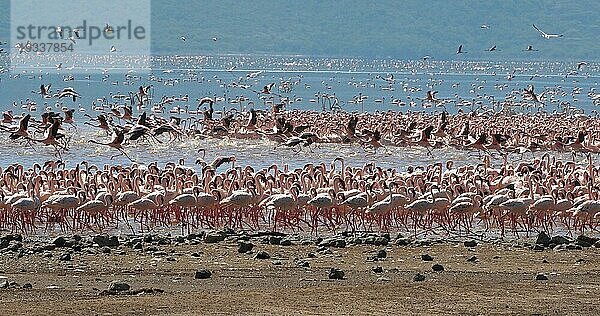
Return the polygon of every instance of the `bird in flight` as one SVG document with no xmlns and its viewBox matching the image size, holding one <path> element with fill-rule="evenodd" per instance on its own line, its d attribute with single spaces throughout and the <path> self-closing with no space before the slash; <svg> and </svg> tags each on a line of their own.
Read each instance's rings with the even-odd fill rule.
<svg viewBox="0 0 600 316">
<path fill-rule="evenodd" d="M 180 38 L 184 43 L 186 41 L 186 37 L 182 36 Z"/>
<path fill-rule="evenodd" d="M 581 70 L 582 67 L 588 65 L 588 63 L 583 61 L 584 62 L 579 62 L 577 65 L 577 70 Z"/>
<path fill-rule="evenodd" d="M 532 45 L 528 45 L 526 49 L 523 51 L 537 51 L 537 49 L 533 49 L 533 46 Z"/>
<path fill-rule="evenodd" d="M 466 53 L 466 52 L 462 50 L 463 45 L 460 45 L 458 48 L 458 49 L 456 53 L 457 54 Z"/>
<path fill-rule="evenodd" d="M 496 45 L 494 45 L 487 50 L 491 52 L 493 51 L 496 51 L 497 49 Z"/>
<path fill-rule="evenodd" d="M 556 38 L 563 37 L 563 35 L 561 34 L 550 34 L 546 33 L 537 27 L 536 28 L 535 24 L 532 24 L 533 28 L 539 32 L 540 32 L 542 37 L 546 39 Z"/>
</svg>

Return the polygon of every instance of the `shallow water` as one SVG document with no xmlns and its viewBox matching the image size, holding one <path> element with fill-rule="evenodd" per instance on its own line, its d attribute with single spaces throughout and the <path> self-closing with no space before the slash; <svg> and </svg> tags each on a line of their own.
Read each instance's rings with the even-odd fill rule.
<svg viewBox="0 0 600 316">
<path fill-rule="evenodd" d="M 85 160 L 100 164 L 111 162 L 110 156 L 118 153 L 107 148 L 90 145 L 87 140 L 105 137 L 103 132 L 95 132 L 83 124 L 85 113 L 95 117 L 94 105 L 108 104 L 105 109 L 127 103 L 113 95 L 127 95 L 141 85 L 153 85 L 153 103 L 159 102 L 162 96 L 176 97 L 188 95 L 189 101 L 169 104 L 165 115 L 188 116 L 187 110 L 196 110 L 197 99 L 207 96 L 223 96 L 227 101 L 218 103 L 216 110 L 235 108 L 269 109 L 255 92 L 270 83 L 290 82 L 290 92 L 278 88 L 278 93 L 293 100 L 287 109 L 321 110 L 322 105 L 314 101 L 319 94 L 335 95 L 344 111 L 440 111 L 444 109 L 433 107 L 422 107 L 419 98 L 424 98 L 426 90 L 439 90 L 438 98 L 455 100 L 444 107 L 451 113 L 460 110 L 469 111 L 476 107 L 454 105 L 461 101 L 480 101 L 482 107 L 493 108 L 495 101 L 505 100 L 512 90 L 521 90 L 531 84 L 536 85 L 536 90 L 553 89 L 558 91 L 543 110 L 554 111 L 562 102 L 590 113 L 595 107 L 586 93 L 597 86 L 600 75 L 600 65 L 591 63 L 578 73 L 572 73 L 576 63 L 538 62 L 464 62 L 376 60 L 332 58 L 243 56 L 152 56 L 153 71 L 149 73 L 131 72 L 127 74 L 108 69 L 105 73 L 84 73 L 75 61 L 61 69 L 34 69 L 18 72 L 5 72 L 0 75 L 0 110 L 12 110 L 16 115 L 32 109 L 29 100 L 36 104 L 32 115 L 38 117 L 46 110 L 61 111 L 61 107 L 76 108 L 75 119 L 78 123 L 78 130 L 68 130 L 67 134 L 72 136 L 70 150 L 62 155 L 62 160 L 73 163 Z M 188 139 L 180 143 L 127 146 L 127 152 L 139 163 L 174 161 L 183 158 L 189 166 L 199 157 L 197 149 L 207 148 L 207 162 L 217 155 L 236 154 L 239 164 L 249 164 L 257 167 L 286 163 L 295 168 L 309 162 L 329 162 L 340 155 L 353 165 L 361 165 L 369 161 L 375 161 L 383 167 L 405 170 L 406 166 L 432 163 L 452 159 L 459 163 L 471 163 L 479 161 L 479 155 L 450 149 L 434 150 L 434 156 L 427 156 L 425 150 L 419 148 L 393 147 L 370 154 L 355 145 L 324 145 L 297 154 L 291 149 L 275 148 L 276 144 L 265 140 L 244 140 L 222 139 L 194 140 Z M 30 164 L 55 158 L 52 149 L 36 145 L 32 148 L 9 142 L 8 134 L 0 135 L 5 145 L 0 152 L 0 165 L 5 166 L 14 162 Z M 51 84 L 54 91 L 69 86 L 73 87 L 83 96 L 74 103 L 70 100 L 42 99 L 37 92 L 41 84 Z M 250 101 L 239 104 L 229 102 L 241 96 L 249 97 Z M 351 100 L 360 95 L 369 97 L 361 103 L 352 104 Z M 134 108 L 134 116 L 143 111 L 150 113 L 150 107 Z M 130 163 L 125 157 L 116 157 L 111 163 Z M 392 105 L 392 99 L 401 99 L 407 106 Z M 514 108 L 519 111 L 536 111 L 540 108 Z M 168 113 L 175 105 L 182 110 L 178 113 Z M 514 71 L 515 78 L 509 81 L 506 76 Z M 74 81 L 62 80 L 71 73 Z M 579 93 L 573 93 L 575 87 L 581 88 Z M 412 100 L 417 106 L 408 106 Z"/>
</svg>

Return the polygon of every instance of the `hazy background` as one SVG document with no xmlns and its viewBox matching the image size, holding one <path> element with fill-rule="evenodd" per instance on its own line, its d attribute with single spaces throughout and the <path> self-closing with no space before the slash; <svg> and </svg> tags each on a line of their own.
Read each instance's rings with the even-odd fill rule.
<svg viewBox="0 0 600 316">
<path fill-rule="evenodd" d="M 375 1 L 353 0 L 328 1 L 318 0 L 245 1 L 233 0 L 206 1 L 188 0 L 153 0 L 152 5 L 152 52 L 156 55 L 183 54 L 189 55 L 208 54 L 250 54 L 382 58 L 415 59 L 427 55 L 439 60 L 463 59 L 472 60 L 599 60 L 600 0 L 575 1 L 479 1 L 443 0 L 435 1 L 403 0 Z M 9 0 L 0 0 L 0 42 L 9 40 Z M 549 33 L 562 33 L 564 38 L 548 40 L 542 38 L 532 27 L 532 23 Z M 455 55 L 455 51 L 461 43 L 468 54 Z M 495 44 L 500 51 L 490 53 L 485 50 Z M 523 52 L 527 45 L 533 45 L 537 52 Z M 179 36 L 185 36 L 188 41 L 182 42 Z M 490 28 L 481 29 L 484 24 Z"/>
</svg>

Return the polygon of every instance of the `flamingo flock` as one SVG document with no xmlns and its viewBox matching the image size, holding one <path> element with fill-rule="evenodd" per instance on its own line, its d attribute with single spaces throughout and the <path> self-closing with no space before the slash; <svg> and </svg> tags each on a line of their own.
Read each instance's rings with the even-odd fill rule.
<svg viewBox="0 0 600 316">
<path fill-rule="evenodd" d="M 286 165 L 256 170 L 250 166 L 235 166 L 236 159 L 224 159 L 232 163 L 230 167 L 199 162 L 202 166 L 201 173 L 185 165 L 183 160 L 160 167 L 156 164 L 106 165 L 100 167 L 82 162 L 70 168 L 60 161 L 50 161 L 27 168 L 15 163 L 0 171 L 0 229 L 29 233 L 56 231 L 99 231 L 126 229 L 134 233 L 157 229 L 178 229 L 189 232 L 196 229 L 228 227 L 249 230 L 268 229 L 316 234 L 332 231 L 372 230 L 464 234 L 487 232 L 522 234 L 538 231 L 566 230 L 571 233 L 577 231 L 597 231 L 600 220 L 600 188 L 597 184 L 600 168 L 593 165 L 591 156 L 585 164 L 557 160 L 546 154 L 541 158 L 493 167 L 488 154 L 479 165 L 454 167 L 453 161 L 412 168 L 404 172 L 394 169 L 384 169 L 373 163 L 357 166 L 347 166 L 341 156 L 330 163 L 310 164 L 292 170 Z"/>
</svg>

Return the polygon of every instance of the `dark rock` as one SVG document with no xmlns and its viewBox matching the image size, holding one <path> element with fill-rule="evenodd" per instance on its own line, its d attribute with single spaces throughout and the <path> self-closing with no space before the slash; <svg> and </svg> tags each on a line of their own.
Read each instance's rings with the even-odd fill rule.
<svg viewBox="0 0 600 316">
<path fill-rule="evenodd" d="M 546 246 L 550 245 L 551 239 L 546 233 L 542 231 L 538 235 L 535 243 L 538 244 Z"/>
<path fill-rule="evenodd" d="M 150 247 L 146 247 L 145 250 L 147 252 L 154 252 L 158 251 L 158 247 L 154 246 L 148 246 Z"/>
<path fill-rule="evenodd" d="M 48 244 L 44 246 L 43 249 L 43 250 L 47 251 L 51 251 L 56 249 L 56 245 L 52 244 Z"/>
<path fill-rule="evenodd" d="M 376 237 L 374 240 L 373 244 L 377 246 L 384 246 L 388 244 L 389 242 L 389 238 L 383 237 Z"/>
<path fill-rule="evenodd" d="M 269 239 L 269 244 L 274 245 L 279 245 L 282 239 L 282 237 L 278 236 L 270 236 Z"/>
<path fill-rule="evenodd" d="M 315 253 L 311 252 L 310 251 L 307 255 L 308 258 L 315 258 L 317 257 Z"/>
<path fill-rule="evenodd" d="M 187 240 L 191 240 L 190 241 L 199 237 L 197 234 L 191 233 L 189 234 L 185 237 Z"/>
<path fill-rule="evenodd" d="M 293 244 L 293 243 L 290 238 L 285 238 L 281 240 L 280 243 L 281 246 L 292 246 Z"/>
<path fill-rule="evenodd" d="M 542 261 L 542 263 L 546 264 L 550 262 L 548 260 L 544 258 Z"/>
<path fill-rule="evenodd" d="M 133 249 L 139 250 L 143 249 L 143 246 L 141 242 L 138 242 L 134 244 Z"/>
<path fill-rule="evenodd" d="M 254 244 L 248 242 L 240 241 L 238 245 L 238 252 L 241 253 L 246 253 L 252 251 Z"/>
<path fill-rule="evenodd" d="M 410 239 L 406 238 L 398 238 L 400 239 L 396 239 L 395 244 L 398 246 L 406 246 L 410 244 Z"/>
<path fill-rule="evenodd" d="M 466 260 L 468 261 L 466 262 L 477 262 L 479 261 L 478 257 L 474 256 L 472 256 Z"/>
<path fill-rule="evenodd" d="M 196 252 L 194 252 L 189 255 L 192 257 L 197 257 L 195 258 L 200 257 L 200 254 Z"/>
<path fill-rule="evenodd" d="M 307 268 L 311 266 L 310 265 L 308 261 L 304 260 L 298 260 L 296 263 L 297 266 L 299 267 L 303 267 Z"/>
<path fill-rule="evenodd" d="M 52 241 L 53 246 L 54 245 L 60 248 L 65 246 L 66 240 L 64 237 L 60 236 L 56 238 Z"/>
<path fill-rule="evenodd" d="M 127 291 L 130 289 L 130 285 L 124 282 L 118 281 L 113 281 L 109 286 L 109 291 L 116 292 Z"/>
<path fill-rule="evenodd" d="M 60 261 L 68 261 L 72 260 L 71 254 L 69 253 L 66 253 L 62 254 L 59 258 Z"/>
<path fill-rule="evenodd" d="M 425 281 L 426 278 L 425 275 L 421 274 L 422 273 L 418 273 L 414 275 L 413 280 L 415 282 L 420 282 Z"/>
<path fill-rule="evenodd" d="M 345 239 L 337 239 L 333 241 L 333 242 L 330 246 L 337 248 L 344 248 L 348 245 L 347 244 Z"/>
<path fill-rule="evenodd" d="M 118 247 L 120 243 L 117 236 L 99 235 L 97 235 L 92 238 L 92 242 L 96 244 L 100 247 Z"/>
<path fill-rule="evenodd" d="M 330 279 L 334 279 L 339 280 L 344 279 L 344 276 L 345 274 L 343 270 L 335 268 L 331 268 L 329 272 L 328 277 Z"/>
<path fill-rule="evenodd" d="M 221 232 L 210 232 L 204 236 L 204 242 L 207 243 L 216 243 L 224 241 L 227 236 Z"/>
<path fill-rule="evenodd" d="M 186 239 L 184 236 L 180 236 L 176 237 L 176 242 L 182 244 L 180 243 L 185 243 Z"/>
<path fill-rule="evenodd" d="M 547 246 L 551 245 L 549 244 L 554 244 L 558 245 L 567 244 L 571 242 L 570 240 L 563 236 L 560 236 L 556 235 L 558 236 L 553 236 L 550 242 Z"/>
<path fill-rule="evenodd" d="M 100 252 L 106 254 L 110 254 L 111 252 L 111 248 L 106 246 L 105 246 L 101 248 Z"/>
<path fill-rule="evenodd" d="M 382 258 L 386 258 L 387 257 L 387 253 L 386 251 L 382 249 L 377 252 L 376 257 L 380 259 Z"/>
<path fill-rule="evenodd" d="M 383 273 L 384 271 L 382 267 L 381 266 L 377 266 L 377 267 L 372 268 L 372 271 L 375 273 L 380 274 L 378 273 Z"/>
<path fill-rule="evenodd" d="M 8 251 L 12 251 L 16 252 L 17 251 L 21 248 L 23 247 L 23 243 L 15 240 L 11 240 L 13 241 L 10 241 L 8 246 L 4 248 Z"/>
<path fill-rule="evenodd" d="M 212 276 L 212 272 L 206 269 L 200 269 L 195 272 L 195 279 L 207 279 L 211 277 Z"/>
<path fill-rule="evenodd" d="M 255 256 L 255 257 L 253 258 L 262 260 L 269 259 L 270 257 L 270 256 L 267 252 L 263 251 L 258 251 Z"/>
<path fill-rule="evenodd" d="M 27 283 L 23 284 L 22 288 L 25 289 L 32 289 L 32 287 L 33 287 L 31 283 Z"/>
<path fill-rule="evenodd" d="M 596 248 L 600 248 L 600 241 L 599 241 L 593 244 L 595 245 L 592 245 Z"/>
<path fill-rule="evenodd" d="M 540 281 L 548 280 L 548 278 L 545 274 L 541 273 L 538 273 L 535 278 L 535 280 Z"/>
<path fill-rule="evenodd" d="M 469 241 L 464 241 L 464 246 L 470 248 L 476 247 L 477 246 L 477 242 L 473 240 L 467 240 Z"/>
<path fill-rule="evenodd" d="M 76 242 L 80 242 L 83 238 L 79 235 L 76 234 L 72 236 L 72 239 Z"/>
<path fill-rule="evenodd" d="M 428 254 L 422 254 L 421 257 L 422 260 L 425 261 L 433 261 L 434 259 L 433 257 Z"/>
<path fill-rule="evenodd" d="M 546 248 L 542 245 L 540 244 L 535 244 L 534 246 L 533 244 L 532 250 L 537 251 L 542 251 Z"/>
<path fill-rule="evenodd" d="M 567 244 L 566 247 L 567 250 L 582 250 L 583 248 L 582 246 L 575 244 Z"/>
<path fill-rule="evenodd" d="M 157 242 L 158 245 L 167 245 L 171 244 L 171 240 L 168 238 L 159 238 Z"/>
<path fill-rule="evenodd" d="M 444 271 L 444 267 L 440 264 L 435 264 L 432 266 L 432 270 L 435 272 L 440 272 Z"/>
<path fill-rule="evenodd" d="M 583 247 L 590 247 L 600 240 L 597 238 L 590 237 L 583 235 L 579 235 L 576 240 L 577 240 L 577 244 Z"/>
<path fill-rule="evenodd" d="M 147 235 L 145 235 L 143 239 L 143 242 L 148 243 L 152 243 L 153 241 L 153 235 L 149 234 Z"/>
</svg>

